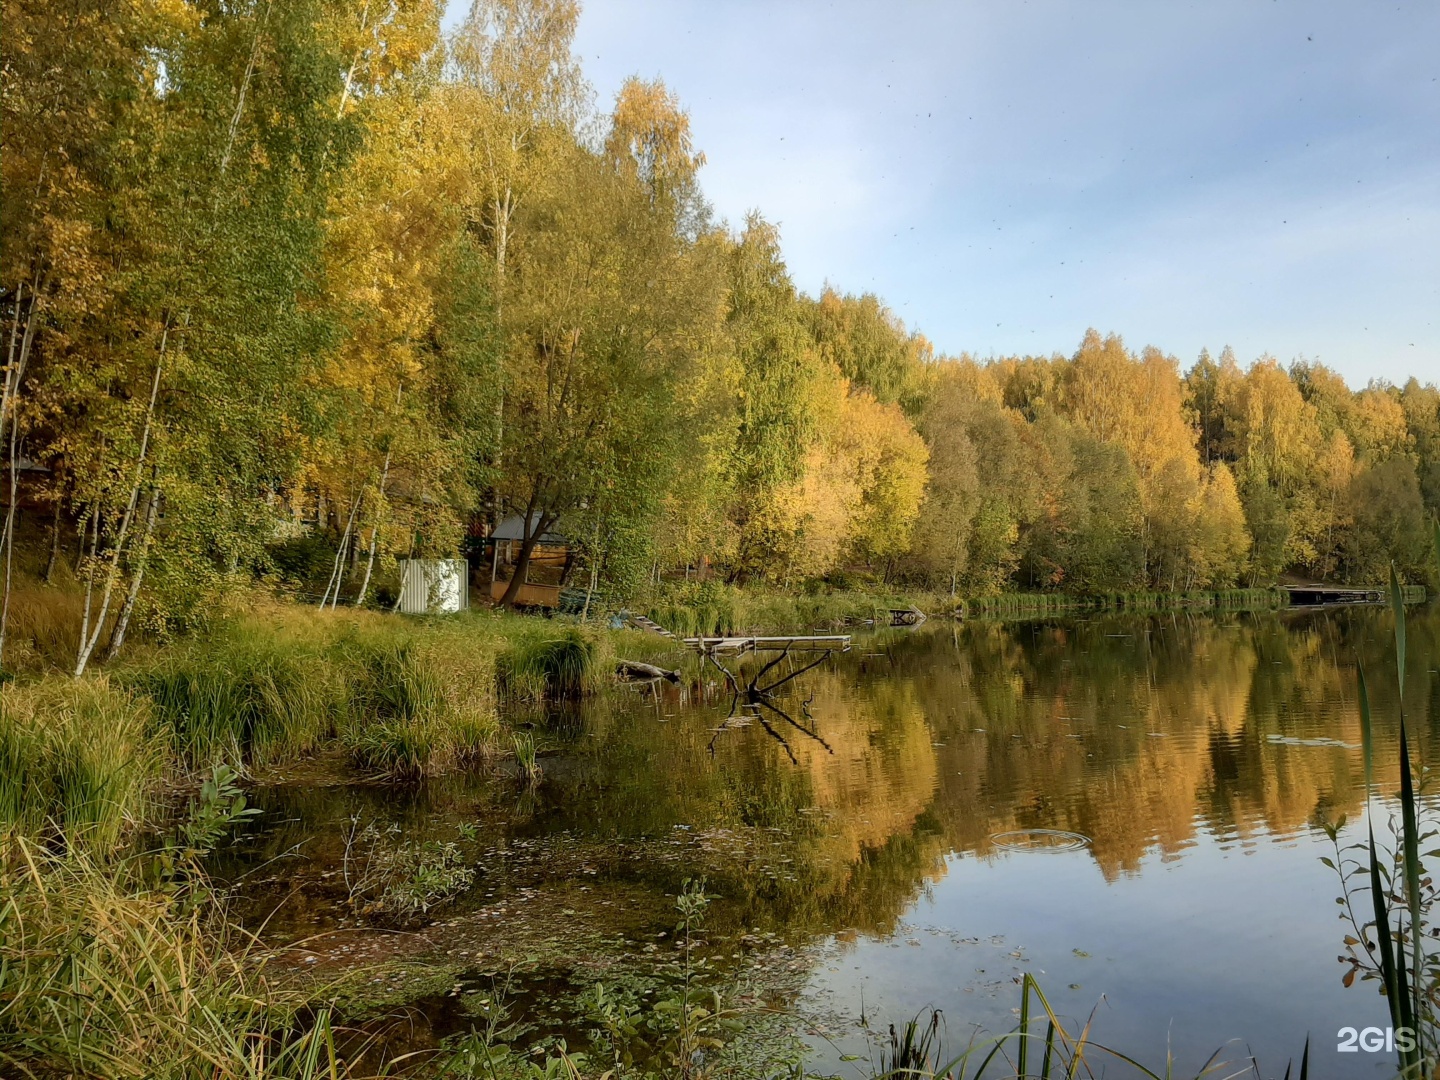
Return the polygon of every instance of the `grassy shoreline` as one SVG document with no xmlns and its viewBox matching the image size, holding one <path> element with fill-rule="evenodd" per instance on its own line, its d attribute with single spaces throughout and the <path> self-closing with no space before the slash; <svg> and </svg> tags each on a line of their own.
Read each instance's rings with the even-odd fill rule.
<svg viewBox="0 0 1440 1080">
<path fill-rule="evenodd" d="M 1179 610 L 1222 611 L 1272 611 L 1288 606 L 1288 595 L 1281 589 L 1265 588 L 1178 592 L 1119 592 L 1102 594 L 1036 593 L 1009 593 L 968 597 L 939 593 L 851 590 L 789 593 L 743 590 L 716 585 L 675 589 L 669 596 L 638 606 L 645 615 L 679 635 L 800 632 L 821 629 L 834 630 L 870 624 L 888 625 L 891 611 L 915 609 L 929 616 L 974 619 L 1008 619 L 1123 611 L 1141 613 Z"/>
<path fill-rule="evenodd" d="M 361 609 L 327 611 L 271 598 L 253 598 L 247 608 L 219 617 L 208 631 L 162 645 L 144 644 L 128 659 L 78 681 L 47 664 L 0 685 L 0 832 L 43 838 L 47 831 L 93 849 L 112 847 L 147 821 L 152 794 L 163 781 L 197 777 L 220 763 L 244 772 L 303 759 L 322 749 L 341 749 L 360 776 L 411 781 L 457 768 L 482 767 L 516 751 L 503 716 L 555 700 L 593 693 L 609 683 L 620 658 L 685 668 L 693 659 L 679 642 L 625 626 L 618 615 L 583 625 L 571 617 L 544 618 L 484 609 L 451 616 L 417 618 Z M 1025 619 L 1124 611 L 1275 611 L 1287 605 L 1280 589 L 1072 596 L 1055 592 L 969 598 L 854 590 L 802 593 L 747 591 L 711 582 L 689 585 L 639 610 L 678 635 L 828 631 L 889 625 L 891 610 L 917 609 L 934 617 Z"/>
</svg>

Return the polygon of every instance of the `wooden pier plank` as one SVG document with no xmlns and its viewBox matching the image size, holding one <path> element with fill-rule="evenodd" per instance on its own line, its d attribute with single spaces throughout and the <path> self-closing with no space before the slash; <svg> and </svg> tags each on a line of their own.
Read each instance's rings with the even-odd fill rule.
<svg viewBox="0 0 1440 1080">
<path fill-rule="evenodd" d="M 781 652 L 848 651 L 852 638 L 848 635 L 799 635 L 795 636 L 738 636 L 690 637 L 683 639 L 684 644 L 701 652 L 727 652 L 768 651 Z"/>
</svg>

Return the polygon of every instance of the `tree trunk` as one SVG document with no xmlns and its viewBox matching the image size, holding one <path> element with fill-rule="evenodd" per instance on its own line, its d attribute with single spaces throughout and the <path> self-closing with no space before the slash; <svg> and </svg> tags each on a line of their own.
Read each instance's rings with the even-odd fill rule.
<svg viewBox="0 0 1440 1080">
<path fill-rule="evenodd" d="M 17 449 L 19 425 L 18 415 L 21 384 L 34 337 L 38 294 L 33 288 L 23 334 L 16 355 L 16 339 L 19 332 L 19 312 L 23 291 L 23 281 L 17 289 L 16 310 L 10 338 L 3 392 L 0 396 L 0 445 L 4 444 L 5 424 L 9 421 L 9 457 L 10 479 L 9 502 L 3 532 L 0 536 L 0 548 L 3 548 L 5 561 L 3 599 L 0 603 L 0 667 L 3 667 L 3 653 L 7 624 L 13 560 L 13 530 L 18 490 L 18 454 Z"/>
<path fill-rule="evenodd" d="M 381 503 L 377 511 L 370 541 L 365 572 L 359 592 L 354 602 L 355 608 L 363 605 L 371 578 L 375 561 L 379 534 L 384 515 L 384 492 L 391 460 L 391 450 L 387 449 L 383 465 L 378 492 Z"/>
<path fill-rule="evenodd" d="M 16 437 L 19 425 L 12 425 L 9 460 L 10 470 L 9 503 L 6 516 L 3 539 L 5 558 L 3 598 L 0 602 L 0 670 L 3 670 L 4 647 L 8 622 L 8 610 L 12 583 L 14 523 L 17 509 L 18 489 L 18 469 Z"/>
<path fill-rule="evenodd" d="M 120 569 L 120 562 L 128 532 L 139 497 L 140 487 L 146 460 L 168 337 L 168 322 L 162 338 L 145 419 L 137 462 L 136 476 L 112 551 L 100 608 L 92 633 L 83 633 L 73 674 L 77 679 L 83 674 L 103 629 Z M 94 569 L 92 564 L 90 580 L 87 584 L 84 623 L 88 631 Z"/>
<path fill-rule="evenodd" d="M 158 486 L 154 486 L 154 475 L 152 471 L 152 488 L 146 513 L 146 523 L 136 564 L 132 571 L 131 581 L 108 646 L 102 659 L 102 663 L 108 663 L 116 658 L 124 642 L 129 622 L 135 607 L 148 560 L 148 554 L 157 518 L 161 495 Z"/>
<path fill-rule="evenodd" d="M 52 583 L 53 575 L 58 561 L 60 546 L 61 503 L 58 492 L 54 498 L 54 507 L 50 553 L 42 579 L 43 584 L 48 585 Z"/>
<path fill-rule="evenodd" d="M 403 600 L 405 580 L 405 574 L 402 570 L 402 575 L 400 585 L 393 605 L 391 609 L 392 613 L 399 613 Z M 415 551 L 415 535 L 412 531 L 412 539 L 406 561 L 407 570 L 409 562 L 413 559 Z"/>
<path fill-rule="evenodd" d="M 598 576 L 598 563 L 591 565 L 589 582 L 581 615 L 581 621 L 584 622 L 588 620 L 588 615 L 594 592 L 597 584 Z"/>
<path fill-rule="evenodd" d="M 333 564 L 331 574 L 319 605 L 322 611 L 330 602 L 332 587 L 338 600 L 346 549 L 363 493 L 363 485 L 351 506 L 344 529 L 341 536 Z"/>
<path fill-rule="evenodd" d="M 513 607 L 528 572 L 528 565 L 532 554 L 539 541 L 555 519 L 542 512 L 537 518 L 526 516 L 525 535 L 512 573 L 512 577 L 498 605 Z"/>
<path fill-rule="evenodd" d="M 249 85 L 254 73 L 257 62 L 261 36 L 268 18 L 272 4 L 267 3 L 264 13 L 256 27 L 246 71 L 243 76 L 237 94 L 236 106 L 229 125 L 226 148 L 222 157 L 219 171 L 222 176 L 227 172 L 230 159 L 238 133 Z"/>
<path fill-rule="evenodd" d="M 362 49 L 357 48 L 346 74 L 342 90 L 342 94 L 336 116 L 337 121 L 344 117 L 344 109 L 347 103 L 352 89 L 354 74 L 359 61 Z M 361 33 L 363 34 L 368 27 L 368 14 L 369 4 L 368 0 L 362 9 L 361 20 Z"/>
<path fill-rule="evenodd" d="M 94 582 L 94 563 L 98 555 L 99 520 L 102 512 L 101 506 L 97 503 L 91 509 L 90 531 L 91 537 L 89 559 L 89 571 L 86 576 L 86 583 L 80 637 L 81 648 L 89 636 L 91 613 L 91 604 Z M 81 533 L 76 564 L 76 574 L 85 562 L 85 548 L 83 530 Z"/>
<path fill-rule="evenodd" d="M 0 443 L 3 443 L 5 426 L 12 412 L 16 414 L 15 421 L 18 425 L 18 399 L 22 380 L 34 339 L 38 301 L 37 285 L 32 285 L 30 305 L 27 311 L 23 335 L 19 330 L 19 312 L 23 283 L 17 289 L 16 310 L 9 345 L 3 394 L 0 398 Z M 17 352 L 17 334 L 19 339 Z"/>
</svg>

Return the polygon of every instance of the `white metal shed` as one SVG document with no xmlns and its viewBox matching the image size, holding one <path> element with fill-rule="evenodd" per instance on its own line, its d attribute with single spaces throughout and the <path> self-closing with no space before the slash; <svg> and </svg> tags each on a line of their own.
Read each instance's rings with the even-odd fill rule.
<svg viewBox="0 0 1440 1080">
<path fill-rule="evenodd" d="M 468 564 L 464 559 L 410 559 L 401 561 L 401 580 L 400 611 L 413 614 L 456 612 L 469 609 Z"/>
</svg>

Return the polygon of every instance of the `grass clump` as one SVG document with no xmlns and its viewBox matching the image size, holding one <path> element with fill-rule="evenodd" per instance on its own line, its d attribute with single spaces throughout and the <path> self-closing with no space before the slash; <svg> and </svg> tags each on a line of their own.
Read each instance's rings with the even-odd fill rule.
<svg viewBox="0 0 1440 1080">
<path fill-rule="evenodd" d="M 103 853 L 114 850 L 145 815 L 149 791 L 162 766 L 161 756 L 149 731 L 151 710 L 147 701 L 101 678 L 85 680 L 53 679 L 0 687 L 0 837 L 41 839 L 53 845 Z"/>
<path fill-rule="evenodd" d="M 265 632 L 255 625 L 242 623 L 227 628 L 209 640 L 163 658 L 132 676 L 133 684 L 154 702 L 156 720 L 168 731 L 181 758 L 190 767 L 203 768 L 220 761 L 266 763 L 307 755 L 334 734 L 337 709 L 343 690 L 337 683 L 336 674 L 317 649 Z"/>
<path fill-rule="evenodd" d="M 571 626 L 556 630 L 552 627 L 542 627 L 540 632 L 519 637 L 500 655 L 497 668 L 498 681 L 504 692 L 515 698 L 538 701 L 578 697 L 597 688 L 601 669 L 597 662 L 597 647 L 593 639 L 578 627 Z"/>
<path fill-rule="evenodd" d="M 497 729 L 493 703 L 494 665 L 490 650 L 471 650 L 468 656 L 449 639 L 431 643 L 417 636 L 386 635 L 347 643 L 340 649 L 346 657 L 349 696 L 343 740 L 356 764 L 394 779 L 414 779 L 483 758 Z"/>
<path fill-rule="evenodd" d="M 495 657 L 501 637 L 491 619 L 473 618 L 417 622 L 370 612 L 321 613 L 309 608 L 276 605 L 273 609 L 228 619 L 205 638 L 128 669 L 122 677 L 140 694 L 152 701 L 156 728 L 167 734 L 182 766 L 202 770 L 221 762 L 262 766 L 301 758 L 338 739 L 361 767 L 395 778 L 413 778 L 469 763 L 484 754 L 497 726 L 494 704 Z"/>
<path fill-rule="evenodd" d="M 202 1076 L 216 1080 L 307 1080 L 350 1076 L 345 1061 L 338 1057 L 328 1011 L 302 1015 L 300 998 L 275 992 L 247 947 L 221 918 L 206 915 L 181 892 L 162 892 L 147 886 L 133 863 L 108 863 L 73 852 L 60 856 L 21 842 L 0 871 L 0 1073 L 16 1076 L 80 1076 L 120 1080 L 174 1080 Z"/>
</svg>

